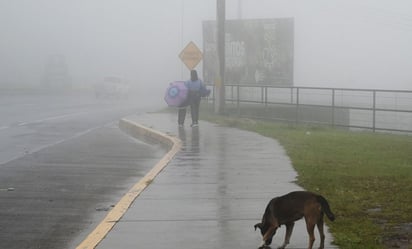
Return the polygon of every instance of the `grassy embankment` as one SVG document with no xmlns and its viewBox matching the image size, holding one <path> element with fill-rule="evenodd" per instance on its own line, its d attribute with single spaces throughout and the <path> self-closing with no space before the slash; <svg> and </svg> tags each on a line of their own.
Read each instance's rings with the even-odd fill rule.
<svg viewBox="0 0 412 249">
<path fill-rule="evenodd" d="M 297 183 L 308 190 L 320 193 L 328 199 L 337 218 L 335 222 L 328 222 L 336 244 L 342 249 L 392 248 L 391 245 L 403 242 L 407 239 L 412 239 L 412 178 L 412 136 L 383 134 L 367 132 L 353 132 L 325 127 L 299 126 L 221 116 L 214 115 L 210 109 L 202 107 L 201 118 L 227 126 L 249 130 L 278 140 L 285 149 L 299 175 Z"/>
</svg>

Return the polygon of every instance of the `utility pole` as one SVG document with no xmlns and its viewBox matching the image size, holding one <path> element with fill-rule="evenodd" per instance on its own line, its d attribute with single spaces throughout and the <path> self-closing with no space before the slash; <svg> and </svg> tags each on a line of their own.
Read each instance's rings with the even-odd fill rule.
<svg viewBox="0 0 412 249">
<path fill-rule="evenodd" d="M 242 19 L 242 0 L 238 0 L 238 19 Z"/>
<path fill-rule="evenodd" d="M 215 96 L 215 112 L 219 114 L 224 114 L 225 98 L 225 86 L 224 82 L 225 76 L 225 0 L 217 0 L 217 52 L 219 63 L 217 79 L 215 83 L 216 90 L 217 96 Z"/>
<path fill-rule="evenodd" d="M 181 30 L 180 39 L 181 37 L 180 43 L 180 47 L 183 48 L 184 38 L 184 0 L 181 0 Z M 184 72 L 183 68 L 184 70 L 183 64 L 181 64 L 181 79 L 184 79 L 184 73 L 182 72 Z"/>
</svg>

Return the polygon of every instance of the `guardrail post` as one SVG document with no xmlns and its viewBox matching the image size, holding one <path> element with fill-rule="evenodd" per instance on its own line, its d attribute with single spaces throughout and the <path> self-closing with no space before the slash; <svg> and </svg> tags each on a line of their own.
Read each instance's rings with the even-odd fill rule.
<svg viewBox="0 0 412 249">
<path fill-rule="evenodd" d="M 376 90 L 373 90 L 373 125 L 372 123 L 373 127 L 373 132 L 377 131 L 376 130 Z"/>
<path fill-rule="evenodd" d="M 332 127 L 336 126 L 335 125 L 335 89 L 332 89 Z"/>
<path fill-rule="evenodd" d="M 259 87 L 261 88 L 261 102 L 263 105 L 264 101 L 264 87 L 263 86 Z"/>
<path fill-rule="evenodd" d="M 298 124 L 299 120 L 299 87 L 297 87 L 296 90 L 296 112 L 295 123 Z"/>
<path fill-rule="evenodd" d="M 240 85 L 237 85 L 237 106 L 238 116 L 240 116 Z"/>
<path fill-rule="evenodd" d="M 215 85 L 213 85 L 212 90 L 212 103 L 214 107 L 215 105 Z"/>
<path fill-rule="evenodd" d="M 233 105 L 234 101 L 234 87 L 232 84 L 231 89 L 231 102 Z"/>
</svg>

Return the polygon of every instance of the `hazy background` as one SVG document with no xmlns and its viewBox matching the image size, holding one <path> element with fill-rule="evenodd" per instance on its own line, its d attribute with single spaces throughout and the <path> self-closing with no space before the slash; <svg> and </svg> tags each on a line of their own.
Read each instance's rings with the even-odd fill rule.
<svg viewBox="0 0 412 249">
<path fill-rule="evenodd" d="M 0 88 L 29 88 L 41 85 L 44 76 L 45 64 L 50 55 L 60 54 L 65 56 L 74 88 L 87 88 L 108 75 L 124 77 L 135 87 L 140 89 L 164 91 L 166 85 L 173 80 L 186 79 L 190 75 L 177 56 L 189 41 L 194 41 L 202 50 L 202 20 L 216 19 L 216 0 L 44 0 L 0 0 Z M 412 90 L 412 1 L 407 0 L 234 0 L 226 0 L 226 19 L 234 19 L 295 17 L 295 57 L 294 72 L 295 86 L 315 86 Z M 202 63 L 197 68 L 201 73 Z"/>
</svg>

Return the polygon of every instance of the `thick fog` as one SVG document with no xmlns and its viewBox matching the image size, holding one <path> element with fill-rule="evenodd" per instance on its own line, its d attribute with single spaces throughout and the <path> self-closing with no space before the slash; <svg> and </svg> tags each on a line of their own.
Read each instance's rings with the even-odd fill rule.
<svg viewBox="0 0 412 249">
<path fill-rule="evenodd" d="M 194 41 L 202 50 L 202 20 L 212 20 L 216 18 L 216 0 L 153 0 L 147 1 L 133 0 L 0 0 L 0 88 L 22 88 L 39 86 L 44 78 L 45 65 L 49 57 L 55 55 L 63 56 L 74 88 L 88 88 L 106 76 L 118 76 L 127 79 L 136 89 L 163 89 L 169 81 L 189 78 L 189 73 L 178 57 L 179 53 L 189 41 Z M 315 86 L 395 89 L 412 89 L 412 2 L 408 0 L 310 0 L 226 0 L 226 19 L 237 19 L 293 17 L 295 26 L 294 39 L 294 80 L 296 86 Z M 202 73 L 202 63 L 196 67 Z"/>
</svg>

